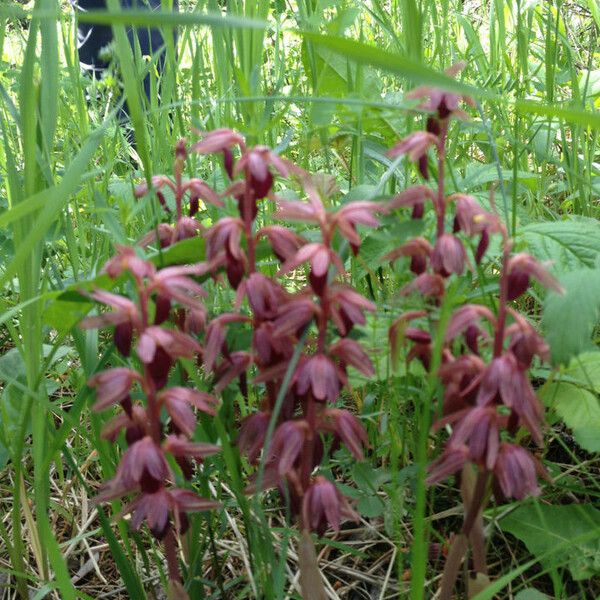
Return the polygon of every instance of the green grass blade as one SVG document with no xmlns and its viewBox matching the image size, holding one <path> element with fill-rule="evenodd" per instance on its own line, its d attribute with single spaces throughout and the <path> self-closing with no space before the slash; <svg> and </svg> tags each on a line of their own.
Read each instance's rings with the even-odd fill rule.
<svg viewBox="0 0 600 600">
<path fill-rule="evenodd" d="M 59 90 L 58 91 L 59 68 L 57 22 L 45 19 L 40 26 L 42 41 L 40 59 L 40 66 L 43 76 L 40 93 L 40 112 L 43 148 L 49 161 L 49 154 L 54 138 L 57 122 Z M 40 6 L 44 9 L 57 11 L 57 0 L 40 0 Z"/>
<path fill-rule="evenodd" d="M 56 219 L 58 214 L 67 203 L 71 195 L 76 189 L 88 164 L 103 138 L 104 130 L 103 127 L 92 133 L 78 154 L 70 164 L 59 185 L 47 192 L 46 205 L 39 216 L 35 219 L 35 223 L 26 237 L 20 243 L 13 259 L 0 279 L 0 286 L 4 285 L 26 261 L 37 244 L 42 240 L 48 229 Z"/>
</svg>

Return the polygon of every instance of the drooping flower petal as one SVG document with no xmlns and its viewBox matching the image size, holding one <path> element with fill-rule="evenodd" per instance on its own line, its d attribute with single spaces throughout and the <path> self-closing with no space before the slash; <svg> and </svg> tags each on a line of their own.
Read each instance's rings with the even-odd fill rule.
<svg viewBox="0 0 600 600">
<path fill-rule="evenodd" d="M 540 489 L 537 482 L 537 472 L 535 460 L 528 451 L 521 447 L 513 444 L 501 443 L 498 456 L 494 470 L 494 474 L 505 497 L 521 500 L 530 495 L 536 496 L 540 494 Z"/>
<path fill-rule="evenodd" d="M 358 516 L 345 498 L 333 483 L 321 476 L 317 476 L 306 492 L 302 504 L 303 522 L 312 530 L 322 535 L 329 525 L 334 531 L 339 531 L 342 518 L 357 521 Z"/>
<path fill-rule="evenodd" d="M 297 370 L 296 381 L 296 387 L 299 394 L 304 395 L 310 391 L 315 400 L 333 402 L 338 398 L 341 382 L 340 373 L 331 359 L 322 354 L 317 354 L 300 363 Z"/>
<path fill-rule="evenodd" d="M 465 265 L 466 257 L 465 251 L 462 243 L 456 236 L 446 233 L 439 237 L 434 247 L 431 257 L 431 266 L 436 273 L 438 273 L 444 277 L 448 277 L 451 273 L 462 274 Z"/>
<path fill-rule="evenodd" d="M 88 386 L 96 388 L 97 395 L 97 399 L 92 410 L 99 412 L 127 398 L 135 381 L 141 381 L 140 375 L 136 372 L 130 369 L 123 367 L 118 367 L 98 373 L 88 380 Z"/>
</svg>

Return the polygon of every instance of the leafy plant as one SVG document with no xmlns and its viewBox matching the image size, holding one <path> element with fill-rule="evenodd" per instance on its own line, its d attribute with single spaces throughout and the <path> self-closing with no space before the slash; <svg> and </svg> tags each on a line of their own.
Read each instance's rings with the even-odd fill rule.
<svg viewBox="0 0 600 600">
<path fill-rule="evenodd" d="M 568 363 L 570 359 L 593 347 L 591 338 L 600 314 L 600 304 L 598 299 L 600 292 L 600 270 L 587 268 L 575 270 L 561 277 L 560 281 L 566 291 L 563 295 L 549 294 L 545 301 L 543 323 L 547 338 L 551 347 L 553 360 L 558 363 Z"/>
<path fill-rule="evenodd" d="M 400 291 L 405 295 L 417 292 L 432 301 L 424 310 L 412 310 L 398 317 L 390 329 L 390 343 L 397 350 L 400 337 L 413 343 L 406 360 L 418 359 L 443 385 L 443 399 L 434 430 L 452 424 L 452 432 L 441 455 L 430 465 L 427 483 L 435 484 L 459 472 L 465 516 L 462 528 L 450 547 L 441 580 L 440 599 L 450 599 L 460 566 L 469 545 L 472 551 L 474 572 L 486 575 L 487 571 L 481 515 L 492 491 L 499 501 L 539 494 L 538 476 L 547 476 L 543 468 L 530 452 L 519 444 L 519 430 L 524 428 L 538 446 L 544 445 L 541 427 L 543 412 L 527 374 L 534 358 L 549 359 L 549 347 L 529 322 L 509 305 L 527 291 L 531 277 L 558 292 L 563 291 L 557 281 L 532 257 L 524 253 L 512 254 L 513 244 L 506 228 L 497 215 L 483 210 L 474 197 L 459 193 L 447 196 L 445 188 L 446 145 L 450 118 L 466 116 L 459 107 L 461 96 L 425 86 L 409 93 L 412 98 L 426 97 L 419 107 L 430 111 L 425 131 L 418 131 L 399 141 L 388 153 L 392 157 L 405 154 L 416 164 L 423 179 L 429 180 L 428 150 L 433 147 L 437 155 L 437 184 L 434 190 L 424 185 L 408 188 L 390 201 L 392 207 L 412 206 L 412 219 L 423 219 L 425 201 L 433 203 L 436 220 L 436 234 L 433 246 L 425 237 L 414 238 L 385 256 L 390 261 L 405 256 L 410 258 L 410 269 L 417 277 Z M 501 235 L 502 252 L 499 270 L 499 293 L 496 315 L 485 305 L 465 303 L 457 307 L 444 305 L 451 276 L 462 276 L 468 259 L 463 242 L 457 233 L 480 237 L 473 257 L 476 265 L 480 265 L 493 234 Z M 421 327 L 408 327 L 407 323 L 426 318 L 436 321 L 432 333 Z M 455 202 L 453 233 L 446 233 L 446 209 Z M 429 422 L 430 405 L 424 402 L 421 426 Z M 413 585 L 420 589 L 423 571 L 414 569 Z M 423 433 L 420 459 L 424 459 L 427 436 Z M 448 74 L 458 74 L 463 64 L 449 69 Z"/>
<path fill-rule="evenodd" d="M 135 292 L 135 300 L 100 290 L 90 293 L 91 298 L 111 308 L 110 312 L 86 318 L 82 323 L 83 328 L 114 326 L 113 342 L 123 358 L 129 358 L 134 346 L 139 361 L 138 365 L 114 367 L 96 374 L 87 383 L 96 390 L 95 411 L 103 411 L 119 404 L 123 412 L 109 421 L 103 428 L 102 437 L 114 443 L 123 431 L 128 448 L 122 456 L 114 477 L 105 484 L 96 498 L 96 502 L 104 502 L 132 495 L 134 499 L 121 511 L 121 515 L 132 514 L 131 525 L 136 530 L 145 520 L 155 538 L 163 540 L 168 568 L 170 595 L 179 598 L 186 598 L 177 558 L 176 535 L 186 533 L 188 526 L 187 513 L 217 508 L 218 503 L 200 497 L 191 490 L 173 485 L 175 478 L 169 459 L 174 460 L 185 479 L 191 480 L 193 472 L 193 463 L 219 451 L 219 446 L 191 441 L 196 428 L 195 409 L 214 415 L 218 400 L 210 395 L 188 387 L 168 385 L 169 374 L 177 359 L 194 359 L 202 349 L 192 335 L 205 310 L 198 297 L 205 293 L 189 276 L 202 274 L 206 269 L 203 264 L 156 269 L 153 264 L 138 257 L 134 249 L 122 247 L 103 269 L 113 279 L 124 274 L 131 278 Z M 183 323 L 181 329 L 166 326 L 174 303 L 189 311 L 192 317 Z M 134 388 L 138 384 L 143 394 L 143 402 L 135 401 Z M 167 436 L 161 417 L 163 409 L 169 417 Z"/>
<path fill-rule="evenodd" d="M 561 372 L 560 375 L 545 384 L 540 393 L 541 398 L 547 406 L 551 408 L 573 433 L 573 437 L 582 448 L 592 453 L 600 451 L 600 402 L 598 396 L 600 389 L 600 383 L 598 379 L 600 371 L 600 352 L 589 352 L 575 356 Z"/>
<path fill-rule="evenodd" d="M 309 549 L 307 531 L 322 533 L 329 527 L 339 531 L 341 518 L 356 518 L 356 514 L 332 481 L 313 472 L 327 454 L 343 442 L 357 460 L 362 460 L 367 437 L 358 419 L 349 411 L 335 406 L 344 387 L 348 386 L 348 366 L 367 376 L 375 374 L 369 358 L 358 342 L 349 337 L 355 324 L 365 324 L 365 311 L 374 311 L 374 305 L 348 286 L 333 280 L 345 274 L 344 263 L 332 244 L 338 232 L 358 255 L 361 241 L 357 225 L 377 226 L 373 213 L 382 210 L 384 206 L 368 201 L 349 202 L 333 213 L 326 212 L 316 179 L 263 146 L 247 147 L 241 135 L 225 129 L 210 132 L 191 146 L 191 152 L 202 154 L 222 153 L 225 171 L 232 183 L 218 196 L 201 179 L 182 180 L 182 165 L 188 154 L 183 141 L 177 144 L 173 181 L 164 176 L 155 176 L 151 182 L 161 204 L 169 213 L 162 190 L 170 187 L 175 196 L 177 223 L 174 227 L 163 224 L 140 241 L 144 246 L 156 241 L 164 248 L 181 239 L 195 236 L 203 228 L 194 218 L 202 198 L 222 207 L 222 198 L 234 197 L 239 217 L 223 217 L 205 231 L 207 263 L 193 267 L 169 267 L 157 273 L 156 281 L 166 272 L 163 288 L 152 279 L 146 288 L 140 287 L 144 278 L 151 275 L 153 267 L 146 261 L 135 275 L 141 300 L 156 292 L 155 310 L 159 324 L 163 322 L 174 298 L 188 309 L 196 331 L 205 330 L 202 364 L 206 373 L 213 373 L 215 394 L 221 393 L 236 379 L 246 406 L 250 395 L 247 372 L 254 366 L 258 375 L 253 379 L 261 410 L 246 417 L 241 425 L 238 446 L 252 464 L 263 461 L 249 491 L 278 487 L 297 517 L 305 538 L 304 547 Z M 236 312 L 211 315 L 205 328 L 206 315 L 204 309 L 185 295 L 185 287 L 198 294 L 201 290 L 185 276 L 212 271 L 215 278 L 222 268 L 235 295 Z M 309 263 L 308 287 L 292 294 L 274 279 L 260 272 L 256 252 L 261 238 L 266 238 L 280 264 L 279 277 Z M 305 221 L 319 225 L 321 240 L 310 243 L 289 229 L 277 225 L 255 226 L 260 201 L 277 202 L 277 218 Z M 104 292 L 94 292 L 93 297 L 118 307 L 103 323 L 116 323 L 115 343 L 122 353 L 128 354 L 132 329 L 140 329 L 137 319 L 125 316 L 134 310 L 130 303 L 119 307 L 116 298 Z M 282 176 L 296 176 L 308 195 L 308 202 L 292 202 L 275 197 L 272 169 Z M 176 344 L 166 339 L 161 346 L 156 326 L 149 327 L 161 356 L 148 356 L 150 377 L 155 369 L 162 388 L 172 358 L 169 348 Z M 109 263 L 108 272 L 115 277 L 121 275 L 121 264 L 138 265 L 134 254 L 124 253 Z M 192 392 L 177 388 L 157 396 L 180 403 L 191 402 Z M 252 326 L 250 338 L 237 332 L 238 343 L 228 341 L 228 328 L 246 323 Z M 296 345 L 304 346 L 287 385 L 283 383 Z M 189 436 L 193 434 L 193 423 L 180 422 L 184 414 L 170 415 L 178 429 Z M 200 349 L 191 347 L 191 338 L 181 338 L 183 357 L 189 358 Z M 122 392 L 128 397 L 134 374 L 117 372 L 124 382 Z M 182 198 L 189 190 L 190 216 L 182 216 Z M 120 492 L 119 481 L 127 477 L 127 465 L 117 472 L 114 487 Z M 211 405 L 198 399 L 191 404 L 207 411 Z M 314 575 L 306 574 L 309 561 L 304 562 L 303 587 Z M 90 383 L 105 388 L 104 376 L 97 376 Z M 141 198 L 150 191 L 144 183 L 136 191 Z M 312 324 L 316 327 L 316 338 L 305 339 Z M 148 332 L 142 327 L 139 340 L 145 340 Z M 246 300 L 250 315 L 244 314 L 242 307 Z M 168 471 L 162 470 L 159 479 L 168 478 Z M 246 339 L 252 344 L 247 348 L 241 345 Z M 324 437 L 334 436 L 326 446 Z M 180 458 L 187 456 L 182 445 Z M 239 159 L 232 152 L 239 147 Z M 152 406 L 158 401 L 150 396 Z M 167 451 L 172 451 L 167 438 Z"/>
<path fill-rule="evenodd" d="M 554 506 L 537 504 L 519 507 L 501 520 L 501 528 L 524 542 L 533 555 L 537 557 L 546 568 L 553 566 L 563 566 L 569 569 L 575 580 L 584 580 L 598 575 L 600 571 L 600 546 L 597 535 L 600 527 L 600 511 L 590 505 L 578 505 Z"/>
</svg>

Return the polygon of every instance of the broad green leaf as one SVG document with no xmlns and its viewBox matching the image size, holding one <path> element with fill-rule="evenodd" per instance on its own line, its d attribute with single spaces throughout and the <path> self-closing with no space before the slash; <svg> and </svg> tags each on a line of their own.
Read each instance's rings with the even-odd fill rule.
<svg viewBox="0 0 600 600">
<path fill-rule="evenodd" d="M 20 427 L 23 416 L 24 401 L 24 395 L 28 393 L 25 364 L 21 355 L 16 348 L 12 348 L 0 356 L 0 381 L 3 385 L 3 389 L 0 395 L 0 469 L 4 467 L 10 457 L 16 437 L 20 431 Z M 63 359 L 73 350 L 67 346 L 60 346 L 55 350 L 50 344 L 43 344 L 43 354 L 45 358 L 51 357 L 49 364 L 51 366 Z M 46 387 L 51 394 L 58 387 L 55 381 L 46 379 Z M 26 426 L 26 433 L 29 434 L 32 428 L 29 421 Z"/>
<path fill-rule="evenodd" d="M 4 442 L 0 438 L 0 469 L 2 469 L 7 465 L 10 458 L 10 453 L 7 447 Z"/>
<path fill-rule="evenodd" d="M 4 467 L 14 450 L 14 445 L 23 420 L 24 397 L 29 391 L 27 385 L 26 368 L 22 357 L 17 348 L 12 348 L 0 356 L 0 381 L 3 385 L 3 389 L 0 395 L 0 469 Z M 49 367 L 64 358 L 73 350 L 66 346 L 60 346 L 55 350 L 50 344 L 43 344 L 43 354 L 45 358 L 51 357 Z M 45 384 L 49 393 L 53 393 L 58 387 L 55 381 L 47 379 Z M 29 419 L 25 429 L 27 436 L 31 431 L 31 423 Z"/>
<path fill-rule="evenodd" d="M 581 354 L 573 358 L 565 369 L 561 373 L 561 379 L 571 382 L 600 394 L 600 351 L 593 351 Z"/>
<path fill-rule="evenodd" d="M 596 266 L 600 251 L 600 224 L 597 220 L 579 217 L 562 221 L 544 222 L 526 225 L 522 227 L 518 235 L 525 241 L 531 254 L 540 260 L 551 260 L 557 271 L 568 271 L 584 267 L 592 267 Z"/>
<path fill-rule="evenodd" d="M 554 153 L 554 145 L 557 135 L 557 127 L 553 124 L 542 124 L 537 130 L 531 141 L 532 143 L 536 158 L 539 162 L 549 160 Z M 537 176 L 534 179 L 534 185 L 537 185 Z"/>
<path fill-rule="evenodd" d="M 499 176 L 497 166 L 493 164 L 482 164 L 474 163 L 466 166 L 464 178 L 458 182 L 458 188 L 469 190 L 494 182 L 498 181 Z M 537 177 L 534 173 L 527 171 L 517 171 L 516 174 L 510 169 L 501 169 L 502 176 L 505 181 L 511 181 L 514 179 L 530 188 L 534 187 L 536 182 Z"/>
<path fill-rule="evenodd" d="M 379 192 L 379 186 L 372 185 L 366 184 L 360 184 L 350 189 L 348 193 L 344 197 L 344 204 L 352 201 L 373 200 L 378 196 Z"/>
<path fill-rule="evenodd" d="M 572 430 L 574 438 L 581 447 L 590 452 L 600 452 L 600 402 L 596 394 L 574 384 L 562 381 L 553 383 L 544 387 L 540 394 L 541 399 L 546 403 L 551 405 L 567 426 Z"/>
<path fill-rule="evenodd" d="M 198 263 L 203 261 L 205 256 L 205 247 L 204 238 L 198 237 L 183 240 L 173 245 L 152 257 L 153 262 L 160 267 L 175 265 L 192 264 Z"/>
<path fill-rule="evenodd" d="M 81 317 L 86 312 L 85 307 L 70 306 L 76 303 L 89 303 L 88 310 L 91 306 L 87 297 L 81 294 L 82 291 L 91 291 L 95 289 L 111 290 L 123 281 L 123 277 L 112 279 L 105 273 L 100 273 L 93 278 L 83 281 L 79 281 L 71 284 L 46 307 L 46 318 L 51 320 L 56 327 L 55 319 L 63 309 L 67 317 L 72 316 L 75 312 Z M 204 261 L 204 238 L 197 237 L 183 240 L 159 252 L 151 254 L 148 259 L 160 268 L 175 265 L 195 264 Z M 61 324 L 62 329 L 70 329 L 67 325 Z"/>
<path fill-rule="evenodd" d="M 26 387 L 26 379 L 24 373 L 18 377 L 13 377 L 10 384 L 7 385 L 0 396 L 0 468 L 3 468 L 10 457 L 14 455 L 18 435 L 21 431 L 21 424 L 23 417 L 23 398 Z M 31 420 L 29 419 L 25 426 L 25 435 L 31 435 Z"/>
<path fill-rule="evenodd" d="M 553 360 L 558 363 L 566 363 L 573 357 L 592 348 L 591 337 L 594 328 L 597 323 L 600 312 L 600 269 L 579 269 L 559 278 L 565 291 L 563 295 L 551 292 L 546 296 L 542 322 L 546 337 L 551 347 Z"/>
<path fill-rule="evenodd" d="M 385 509 L 385 503 L 378 495 L 368 495 L 362 497 L 357 504 L 357 509 L 360 514 L 367 518 L 376 518 L 381 516 Z"/>
<path fill-rule="evenodd" d="M 78 300 L 72 301 L 58 298 L 49 303 L 44 313 L 44 320 L 46 324 L 62 334 L 69 332 L 74 327 L 84 318 L 94 305 L 92 302 L 81 301 L 81 297 L 77 294 Z"/>
<path fill-rule="evenodd" d="M 600 69 L 589 71 L 583 69 L 579 82 L 580 87 L 580 91 L 583 95 L 587 85 L 587 96 L 591 97 L 600 95 Z"/>
<path fill-rule="evenodd" d="M 544 568 L 564 566 L 568 568 L 575 580 L 584 580 L 600 574 L 600 511 L 590 505 L 578 504 L 559 506 L 536 504 L 531 504 L 517 508 L 499 523 L 503 531 L 510 533 L 522 541 L 533 555 L 539 558 Z M 584 535 L 595 530 L 599 534 L 592 538 Z M 585 541 L 580 541 L 576 539 L 580 534 Z"/>
<path fill-rule="evenodd" d="M 22 415 L 22 394 L 21 386 L 26 386 L 26 372 L 22 357 L 17 348 L 12 348 L 0 357 L 0 380 L 5 384 L 0 399 L 0 470 L 6 465 L 10 457 L 14 436 L 19 432 Z M 27 426 L 27 433 L 30 433 L 30 426 Z"/>
<path fill-rule="evenodd" d="M 96 289 L 100 289 L 110 291 L 123 282 L 124 276 L 113 280 L 103 272 L 90 279 L 70 284 L 64 291 L 52 299 L 46 306 L 44 312 L 44 322 L 61 333 L 66 333 L 74 327 L 84 318 L 95 304 L 81 292 L 90 292 Z M 153 263 L 162 267 L 197 263 L 202 261 L 204 257 L 204 238 L 197 237 L 183 240 L 166 249 L 149 257 Z"/>
</svg>

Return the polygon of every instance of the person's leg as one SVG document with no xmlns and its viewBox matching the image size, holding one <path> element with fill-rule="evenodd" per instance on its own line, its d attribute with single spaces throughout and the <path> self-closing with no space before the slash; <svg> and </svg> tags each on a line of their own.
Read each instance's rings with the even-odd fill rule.
<svg viewBox="0 0 600 600">
<path fill-rule="evenodd" d="M 100 77 L 110 62 L 110 57 L 103 55 L 102 50 L 113 41 L 112 27 L 87 24 L 79 22 L 77 30 L 79 57 L 81 67 L 95 77 Z M 165 42 L 160 29 L 143 27 L 136 28 L 128 27 L 127 32 L 130 43 L 134 49 L 138 43 L 142 55 L 152 55 L 160 51 L 157 61 L 157 70 L 161 75 L 166 63 L 164 46 Z M 145 9 L 160 10 L 161 0 L 120 0 L 121 9 Z M 71 0 L 77 11 L 100 10 L 106 10 L 106 0 Z M 129 119 L 129 106 L 124 101 L 118 117 L 124 127 Z M 150 78 L 148 74 L 143 81 L 143 85 L 146 97 L 150 98 Z M 127 130 L 126 136 L 131 144 L 136 145 L 131 131 Z M 178 0 L 173 1 L 173 10 L 178 10 Z M 177 38 L 176 29 L 173 33 L 175 42 Z"/>
<path fill-rule="evenodd" d="M 111 26 L 105 26 L 78 22 L 77 31 L 77 44 L 80 64 L 82 68 L 95 76 L 99 76 L 108 65 L 108 61 L 102 55 L 102 49 L 109 45 L 113 39 Z M 72 0 L 74 7 L 79 11 L 93 11 L 106 9 L 106 0 Z"/>
<path fill-rule="evenodd" d="M 143 27 L 135 30 L 136 37 L 139 44 L 142 56 L 152 56 L 158 53 L 156 67 L 159 74 L 163 73 L 166 57 L 165 40 L 160 29 Z M 140 9 L 161 10 L 161 0 L 132 0 L 132 8 Z M 146 96 L 150 98 L 150 77 L 146 76 L 143 83 Z M 128 34 L 133 48 L 136 40 L 133 35 L 133 31 L 130 30 Z M 178 12 L 178 0 L 174 0 L 173 5 L 173 10 Z M 175 44 L 177 37 L 176 30 L 173 30 L 173 37 Z"/>
<path fill-rule="evenodd" d="M 102 55 L 102 49 L 109 45 L 113 39 L 111 27 L 84 23 L 78 23 L 77 31 L 79 58 L 82 68 L 89 71 L 96 76 L 100 76 L 108 65 L 106 57 Z M 128 37 L 133 48 L 137 38 L 142 55 L 152 55 L 162 49 L 165 42 L 160 30 L 155 28 L 128 28 Z M 120 0 L 121 8 L 126 9 L 130 8 L 160 10 L 162 0 Z M 106 0 L 71 0 L 77 11 L 106 10 Z M 161 74 L 165 63 L 165 53 L 163 49 L 157 61 L 157 71 Z M 144 88 L 148 97 L 150 89 L 148 76 L 144 80 Z M 173 10 L 178 11 L 178 0 L 173 1 Z M 174 38 L 176 41 L 176 32 L 174 31 Z"/>
</svg>

